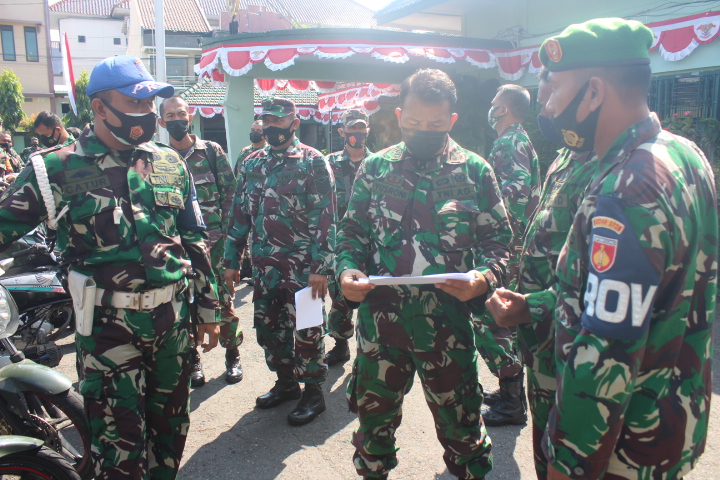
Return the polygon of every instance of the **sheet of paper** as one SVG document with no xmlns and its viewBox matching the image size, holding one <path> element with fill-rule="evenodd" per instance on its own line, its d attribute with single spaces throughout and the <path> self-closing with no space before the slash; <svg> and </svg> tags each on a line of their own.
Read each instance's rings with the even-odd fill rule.
<svg viewBox="0 0 720 480">
<path fill-rule="evenodd" d="M 471 281 L 474 277 L 474 272 L 468 272 L 464 273 L 452 273 L 417 276 L 391 277 L 387 276 L 371 276 L 368 278 L 359 279 L 358 282 L 363 283 L 371 283 L 377 285 L 412 285 L 425 284 L 444 283 L 448 280 L 456 280 Z"/>
<path fill-rule="evenodd" d="M 323 302 L 322 298 L 312 299 L 312 287 L 307 287 L 295 293 L 296 323 L 296 329 L 300 330 L 322 325 L 323 323 L 323 317 L 322 312 Z"/>
</svg>

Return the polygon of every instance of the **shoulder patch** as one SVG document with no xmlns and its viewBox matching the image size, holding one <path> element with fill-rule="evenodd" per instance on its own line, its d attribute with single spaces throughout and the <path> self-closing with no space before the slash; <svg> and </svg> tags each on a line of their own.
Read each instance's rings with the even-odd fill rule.
<svg viewBox="0 0 720 480">
<path fill-rule="evenodd" d="M 636 340 L 641 338 L 649 327 L 654 301 L 659 284 L 660 274 L 647 257 L 638 237 L 632 228 L 626 213 L 627 203 L 621 199 L 605 195 L 599 195 L 590 240 L 588 274 L 586 290 L 584 294 L 584 309 L 581 319 L 583 326 L 595 334 L 623 340 Z"/>
</svg>

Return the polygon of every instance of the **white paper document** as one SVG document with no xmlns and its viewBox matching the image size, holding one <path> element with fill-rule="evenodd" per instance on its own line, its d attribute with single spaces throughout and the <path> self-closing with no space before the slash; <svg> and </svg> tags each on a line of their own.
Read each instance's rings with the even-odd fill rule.
<svg viewBox="0 0 720 480">
<path fill-rule="evenodd" d="M 323 305 L 323 298 L 312 299 L 312 287 L 307 287 L 295 293 L 296 323 L 296 329 L 300 330 L 322 325 L 323 321 L 322 309 Z"/>
<path fill-rule="evenodd" d="M 360 283 L 371 283 L 375 285 L 414 285 L 423 284 L 446 283 L 446 280 L 456 280 L 471 281 L 476 275 L 472 272 L 464 273 L 451 273 L 417 276 L 389 277 L 391 276 L 369 276 L 369 278 L 362 278 L 357 281 Z"/>
</svg>

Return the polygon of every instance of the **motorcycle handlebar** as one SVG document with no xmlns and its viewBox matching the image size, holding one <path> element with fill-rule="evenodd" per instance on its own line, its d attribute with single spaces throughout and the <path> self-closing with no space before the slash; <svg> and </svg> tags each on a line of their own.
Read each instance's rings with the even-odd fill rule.
<svg viewBox="0 0 720 480">
<path fill-rule="evenodd" d="M 28 255 L 32 254 L 43 253 L 48 253 L 47 247 L 41 244 L 35 244 L 34 246 L 14 252 L 9 255 L 12 258 L 17 258 Z"/>
</svg>

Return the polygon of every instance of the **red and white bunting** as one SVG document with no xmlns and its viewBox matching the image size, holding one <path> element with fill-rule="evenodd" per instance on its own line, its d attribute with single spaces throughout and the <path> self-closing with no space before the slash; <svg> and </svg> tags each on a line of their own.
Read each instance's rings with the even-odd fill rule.
<svg viewBox="0 0 720 480">
<path fill-rule="evenodd" d="M 326 40 L 300 40 L 296 43 L 263 42 L 250 46 L 243 44 L 229 44 L 204 50 L 200 61 L 195 67 L 195 72 L 202 77 L 210 77 L 215 85 L 225 80 L 220 68 L 231 76 L 240 76 L 248 73 L 255 63 L 263 62 L 270 70 L 278 71 L 293 65 L 298 56 L 311 54 L 324 59 L 343 59 L 355 55 L 366 55 L 390 63 L 405 63 L 412 57 L 424 57 L 440 63 L 454 63 L 461 59 L 479 68 L 487 69 L 497 66 L 501 77 L 514 82 L 526 73 L 535 74 L 542 68 L 537 52 L 539 45 L 510 50 L 451 47 L 439 47 L 410 45 L 391 45 L 362 40 L 341 39 L 336 41 Z M 676 61 L 688 57 L 699 45 L 713 42 L 720 34 L 720 10 L 665 21 L 646 24 L 653 32 L 655 38 L 651 51 L 658 50 L 665 61 Z M 317 91 L 330 94 L 335 82 L 310 82 L 315 84 Z M 280 88 L 276 83 L 267 88 Z M 291 85 L 286 88 L 296 88 Z M 267 92 L 272 90 L 260 89 Z"/>
<path fill-rule="evenodd" d="M 198 114 L 205 118 L 211 118 L 217 115 L 224 115 L 225 109 L 221 106 L 194 105 L 188 105 L 189 114 L 194 115 Z"/>
<path fill-rule="evenodd" d="M 369 41 L 355 42 L 351 40 L 339 40 L 334 42 L 327 40 L 298 40 L 298 43 L 289 42 L 281 45 L 274 42 L 261 42 L 255 45 L 231 44 L 214 47 L 203 52 L 200 62 L 195 67 L 195 72 L 202 77 L 212 77 L 214 71 L 218 71 L 220 66 L 231 76 L 241 76 L 248 72 L 254 64 L 262 62 L 271 70 L 277 71 L 291 66 L 300 55 L 314 55 L 320 58 L 331 59 L 343 59 L 355 55 L 367 55 L 390 63 L 405 63 L 411 57 L 425 57 L 441 63 L 453 63 L 457 60 L 465 59 L 470 63 L 481 68 L 490 68 L 495 66 L 495 58 L 489 49 L 433 47 L 376 43 Z"/>
<path fill-rule="evenodd" d="M 715 40 L 720 32 L 720 11 L 713 11 L 666 21 L 646 24 L 653 31 L 654 39 L 651 51 L 659 50 L 662 57 L 668 61 L 676 61 L 684 59 L 694 51 L 700 44 L 707 44 Z"/>
</svg>

